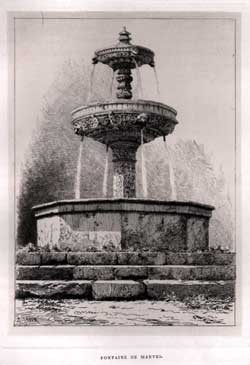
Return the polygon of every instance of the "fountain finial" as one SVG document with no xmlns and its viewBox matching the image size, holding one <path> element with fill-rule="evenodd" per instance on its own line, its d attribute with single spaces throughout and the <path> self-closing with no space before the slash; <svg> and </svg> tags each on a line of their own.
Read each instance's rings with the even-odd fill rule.
<svg viewBox="0 0 250 365">
<path fill-rule="evenodd" d="M 127 31 L 126 26 L 124 26 L 122 30 L 119 34 L 119 42 L 126 44 L 130 44 L 130 42 L 132 38 L 130 36 L 131 33 Z"/>
<path fill-rule="evenodd" d="M 116 79 L 118 83 L 116 95 L 118 99 L 132 99 L 132 88 L 131 83 L 133 79 L 132 77 L 131 70 L 142 66 L 146 64 L 154 68 L 154 52 L 147 48 L 142 46 L 132 44 L 130 35 L 131 33 L 127 31 L 125 25 L 121 31 L 120 30 L 118 43 L 113 46 L 95 51 L 95 55 L 92 60 L 93 64 L 102 63 L 107 65 L 112 68 L 115 73 L 116 71 Z"/>
</svg>

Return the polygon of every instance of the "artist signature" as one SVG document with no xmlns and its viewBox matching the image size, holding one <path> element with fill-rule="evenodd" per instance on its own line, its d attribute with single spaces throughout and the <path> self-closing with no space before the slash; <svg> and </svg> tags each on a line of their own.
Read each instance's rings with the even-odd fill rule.
<svg viewBox="0 0 250 365">
<path fill-rule="evenodd" d="M 17 320 L 22 320 L 24 322 L 35 323 L 37 322 L 37 318 L 29 316 L 19 316 L 18 315 Z"/>
</svg>

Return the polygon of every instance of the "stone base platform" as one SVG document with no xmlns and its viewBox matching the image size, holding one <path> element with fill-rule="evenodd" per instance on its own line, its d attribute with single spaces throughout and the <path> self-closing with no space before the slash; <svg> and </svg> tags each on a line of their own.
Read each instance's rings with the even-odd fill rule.
<svg viewBox="0 0 250 365">
<path fill-rule="evenodd" d="M 235 265 L 235 253 L 231 252 L 212 252 L 192 253 L 182 252 L 178 253 L 172 252 L 121 252 L 44 252 L 32 252 L 18 251 L 16 258 L 16 265 L 36 265 L 40 266 L 45 265 L 114 265 Z"/>
<path fill-rule="evenodd" d="M 16 278 L 16 298 L 76 298 L 102 300 L 125 300 L 148 299 L 158 300 L 167 299 L 171 296 L 182 299 L 186 296 L 190 296 L 202 294 L 208 297 L 216 297 L 221 298 L 234 297 L 235 275 L 235 253 L 214 253 L 210 252 L 198 253 L 146 252 L 142 253 L 132 252 L 111 252 L 107 253 L 99 252 L 76 252 L 72 253 L 60 252 L 37 252 L 29 253 L 21 252 L 17 255 Z"/>
<path fill-rule="evenodd" d="M 89 266 L 60 265 L 56 266 L 17 266 L 16 275 L 17 280 L 100 280 L 127 280 L 125 279 L 139 280 L 147 279 L 162 280 L 235 280 L 235 267 L 230 265 L 217 266 L 213 265 L 194 266 L 176 265 L 145 266 L 147 265 L 135 266 L 133 265 L 129 266 L 125 265 L 115 266 L 111 265 L 107 266 Z"/>
</svg>

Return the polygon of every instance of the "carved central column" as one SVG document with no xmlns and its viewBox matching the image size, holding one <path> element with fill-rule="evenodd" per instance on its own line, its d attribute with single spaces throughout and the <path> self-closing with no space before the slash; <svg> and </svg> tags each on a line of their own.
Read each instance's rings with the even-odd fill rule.
<svg viewBox="0 0 250 365">
<path fill-rule="evenodd" d="M 131 71 L 129 67 L 127 68 L 123 67 L 125 68 L 119 68 L 117 74 L 116 78 L 118 82 L 116 97 L 117 95 L 117 98 L 130 99 L 132 98 L 132 91 L 131 93 L 132 86 L 131 88 L 131 83 L 133 79 L 131 75 Z"/>
<path fill-rule="evenodd" d="M 138 147 L 136 144 L 132 144 L 124 142 L 117 144 L 112 144 L 111 148 L 113 152 L 113 170 L 114 168 L 113 177 L 113 197 L 119 198 L 120 197 L 131 198 L 136 197 L 136 152 Z"/>
</svg>

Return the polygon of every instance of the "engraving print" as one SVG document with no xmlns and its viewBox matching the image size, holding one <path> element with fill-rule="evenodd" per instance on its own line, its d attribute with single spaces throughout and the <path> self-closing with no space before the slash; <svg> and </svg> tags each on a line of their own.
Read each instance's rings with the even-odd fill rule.
<svg viewBox="0 0 250 365">
<path fill-rule="evenodd" d="M 164 15 L 160 18 L 80 15 L 70 16 L 35 13 L 29 17 L 16 17 L 13 22 L 14 86 L 15 129 L 14 134 L 15 156 L 15 207 L 16 223 L 15 268 L 15 326 L 235 326 L 236 238 L 235 209 L 236 169 L 236 20 L 232 17 L 179 17 Z"/>
</svg>

